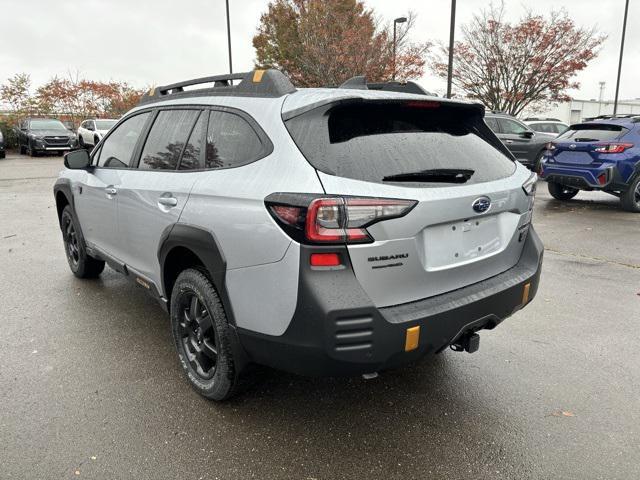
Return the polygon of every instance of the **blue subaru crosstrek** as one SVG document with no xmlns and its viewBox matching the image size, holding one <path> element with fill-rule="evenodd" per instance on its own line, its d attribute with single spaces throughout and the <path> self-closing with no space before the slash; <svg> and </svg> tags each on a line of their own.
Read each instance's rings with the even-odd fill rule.
<svg viewBox="0 0 640 480">
<path fill-rule="evenodd" d="M 547 150 L 540 165 L 540 176 L 547 181 L 550 194 L 558 200 L 568 200 L 576 196 L 579 190 L 600 190 L 620 197 L 623 209 L 634 212 L 640 212 L 640 115 L 599 116 L 589 121 L 573 125 L 547 146 Z"/>
</svg>

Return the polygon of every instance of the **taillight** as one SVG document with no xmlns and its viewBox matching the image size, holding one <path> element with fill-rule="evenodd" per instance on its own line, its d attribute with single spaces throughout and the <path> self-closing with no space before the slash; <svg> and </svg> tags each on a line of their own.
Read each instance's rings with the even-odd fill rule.
<svg viewBox="0 0 640 480">
<path fill-rule="evenodd" d="M 322 244 L 349 243 L 369 243 L 374 241 L 366 227 L 383 220 L 401 217 L 409 212 L 418 202 L 411 200 L 404 200 L 358 197 L 318 197 L 314 195 L 298 194 L 278 194 L 269 195 L 265 200 L 267 207 L 276 221 L 291 237 L 300 242 Z"/>
<path fill-rule="evenodd" d="M 625 151 L 625 150 L 633 147 L 634 145 L 630 143 L 599 143 L 594 146 L 594 151 L 600 153 L 608 153 L 606 154 L 621 153 Z"/>
</svg>

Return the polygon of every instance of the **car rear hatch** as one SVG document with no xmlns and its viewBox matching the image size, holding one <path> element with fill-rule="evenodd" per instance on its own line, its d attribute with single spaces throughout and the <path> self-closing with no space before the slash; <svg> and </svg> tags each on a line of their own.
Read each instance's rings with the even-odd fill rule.
<svg viewBox="0 0 640 480">
<path fill-rule="evenodd" d="M 629 130 L 621 125 L 611 124 L 586 123 L 573 125 L 556 139 L 551 145 L 552 162 L 563 165 L 580 166 L 599 166 L 603 160 L 610 161 L 615 159 L 608 154 L 615 153 L 622 153 L 628 146 L 620 140 Z M 603 159 L 602 154 L 608 155 Z"/>
<path fill-rule="evenodd" d="M 482 121 L 483 109 L 477 105 L 441 101 L 391 100 L 379 101 L 358 99 L 323 105 L 286 120 L 286 125 L 294 140 L 307 159 L 316 169 L 327 195 L 344 198 L 357 197 L 410 200 L 413 207 L 402 215 L 366 226 L 372 242 L 348 244 L 348 252 L 357 279 L 376 306 L 382 307 L 415 301 L 461 288 L 504 272 L 516 264 L 521 254 L 531 216 L 533 197 L 525 192 L 522 185 L 529 181 L 529 189 L 534 188 L 530 172 L 518 165 Z"/>
</svg>

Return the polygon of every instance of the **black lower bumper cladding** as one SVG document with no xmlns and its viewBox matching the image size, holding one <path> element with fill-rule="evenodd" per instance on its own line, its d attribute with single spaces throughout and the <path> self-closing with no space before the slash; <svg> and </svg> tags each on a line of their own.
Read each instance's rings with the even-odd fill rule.
<svg viewBox="0 0 640 480">
<path fill-rule="evenodd" d="M 320 248 L 301 246 L 301 252 L 298 303 L 294 316 L 286 332 L 281 336 L 271 336 L 238 329 L 241 344 L 252 361 L 290 372 L 307 375 L 354 375 L 372 372 L 409 363 L 425 355 L 440 352 L 463 336 L 482 329 L 491 329 L 532 300 L 537 292 L 543 254 L 543 245 L 535 231 L 531 227 L 519 262 L 509 270 L 481 282 L 441 295 L 392 307 L 376 308 L 360 286 L 349 264 L 343 269 L 330 272 L 314 270 L 309 267 L 309 255 Z M 406 352 L 407 330 L 419 326 L 418 347 Z M 349 259 L 345 248 L 343 258 Z"/>
</svg>

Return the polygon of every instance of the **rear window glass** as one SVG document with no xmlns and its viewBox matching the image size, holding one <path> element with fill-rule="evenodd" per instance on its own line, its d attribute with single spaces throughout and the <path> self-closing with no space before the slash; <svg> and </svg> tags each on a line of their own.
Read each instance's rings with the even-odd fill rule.
<svg viewBox="0 0 640 480">
<path fill-rule="evenodd" d="M 572 126 L 558 137 L 558 140 L 568 140 L 576 142 L 587 142 L 598 141 L 615 140 L 625 135 L 629 130 L 619 125 L 607 124 L 578 124 Z"/>
<path fill-rule="evenodd" d="M 436 108 L 422 108 L 418 102 L 387 103 L 371 102 L 359 102 L 321 107 L 286 121 L 287 127 L 297 145 L 310 163 L 322 172 L 352 179 L 383 183 L 396 182 L 384 178 L 419 172 L 439 170 L 456 170 L 473 171 L 466 184 L 490 181 L 509 176 L 515 169 L 515 163 L 487 140 L 480 132 L 488 131 L 480 114 L 466 107 L 440 105 Z M 444 181 L 436 182 L 429 181 L 413 181 L 407 185 L 437 186 L 443 183 L 461 183 Z"/>
</svg>

